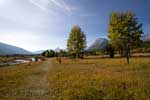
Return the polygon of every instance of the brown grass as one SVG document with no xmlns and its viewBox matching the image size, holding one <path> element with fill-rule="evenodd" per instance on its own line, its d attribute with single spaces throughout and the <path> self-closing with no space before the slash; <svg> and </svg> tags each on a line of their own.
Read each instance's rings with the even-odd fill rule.
<svg viewBox="0 0 150 100">
<path fill-rule="evenodd" d="M 140 58 L 136 57 L 131 59 L 131 63 L 132 64 L 128 65 L 125 58 L 117 58 L 113 59 L 107 58 L 100 58 L 98 57 L 96 58 L 89 57 L 82 60 L 74 60 L 63 58 L 61 64 L 58 63 L 55 58 L 42 62 L 36 62 L 25 64 L 15 65 L 17 66 L 0 67 L 0 100 L 150 100 L 150 58 L 146 57 L 147 58 Z M 44 91 L 46 87 L 48 91 L 42 93 L 42 95 L 37 96 L 38 92 Z M 32 91 L 28 91 L 30 88 Z M 28 94 L 22 94 L 26 92 Z M 35 92 L 34 90 L 39 90 Z M 51 64 L 48 62 L 52 62 Z M 49 65 L 49 69 L 47 69 Z M 46 84 L 49 83 L 49 85 Z"/>
<path fill-rule="evenodd" d="M 50 85 L 54 93 L 56 92 L 55 96 L 54 96 L 53 100 L 149 100 L 150 98 L 150 65 L 150 58 L 133 58 L 131 59 L 131 63 L 129 66 L 126 62 L 126 59 L 123 58 L 119 59 L 111 59 L 107 58 L 105 59 L 90 59 L 76 60 L 64 59 L 62 60 L 62 64 L 58 64 L 58 63 L 54 58 L 53 61 L 53 66 L 56 66 L 51 71 L 49 75 L 49 80 L 51 84 Z"/>
<path fill-rule="evenodd" d="M 32 81 L 34 81 L 33 79 L 31 80 L 28 79 L 28 77 L 33 77 L 34 75 L 38 75 L 43 73 L 44 72 L 40 70 L 40 66 L 38 65 L 41 65 L 45 62 L 34 62 L 30 63 L 22 64 L 12 66 L 0 67 L 0 100 L 26 100 L 34 98 L 32 97 L 37 95 L 34 94 L 34 87 L 32 87 L 37 85 L 36 84 L 39 84 L 39 81 L 34 83 L 35 84 L 32 84 L 33 86 L 30 86 Z"/>
</svg>

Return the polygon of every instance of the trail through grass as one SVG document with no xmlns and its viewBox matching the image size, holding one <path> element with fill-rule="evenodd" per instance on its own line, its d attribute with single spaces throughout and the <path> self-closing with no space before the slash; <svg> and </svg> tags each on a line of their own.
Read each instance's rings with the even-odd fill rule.
<svg viewBox="0 0 150 100">
<path fill-rule="evenodd" d="M 55 58 L 51 59 L 41 62 L 36 62 L 25 64 L 15 65 L 17 66 L 0 67 L 0 100 L 150 100 L 150 58 L 131 58 L 131 63 L 132 64 L 128 65 L 125 58 L 116 58 L 112 59 L 106 58 L 97 58 L 87 57 L 81 60 L 73 60 L 65 58 L 62 58 L 62 62 L 60 65 Z"/>
<path fill-rule="evenodd" d="M 45 100 L 48 98 L 49 92 L 49 85 L 47 77 L 49 69 L 52 67 L 50 60 L 48 60 L 44 62 L 36 62 L 32 64 L 27 64 L 21 65 L 14 67 L 12 66 L 1 68 L 0 71 L 1 72 L 0 77 L 1 78 L 0 82 L 3 82 L 1 83 L 0 84 L 0 100 Z"/>
</svg>

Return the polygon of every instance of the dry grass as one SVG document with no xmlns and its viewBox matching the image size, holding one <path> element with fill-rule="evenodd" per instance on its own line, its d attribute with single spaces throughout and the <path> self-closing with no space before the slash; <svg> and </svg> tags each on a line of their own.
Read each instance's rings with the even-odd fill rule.
<svg viewBox="0 0 150 100">
<path fill-rule="evenodd" d="M 62 59 L 62 64 L 58 63 L 55 58 L 42 62 L 35 62 L 27 64 L 22 64 L 14 66 L 4 67 L 0 67 L 0 100 L 150 100 L 150 58 L 131 58 L 131 63 L 129 66 L 126 62 L 126 59 L 122 58 L 116 58 L 114 59 L 94 57 L 88 57 L 82 60 L 73 60 L 65 58 Z"/>
<path fill-rule="evenodd" d="M 95 59 L 89 58 L 91 59 L 78 60 L 62 59 L 62 64 L 58 64 L 54 58 L 53 61 L 53 66 L 55 66 L 51 71 L 49 74 L 50 87 L 52 91 L 53 95 L 53 100 L 149 100 L 150 98 L 150 58 L 137 58 L 131 59 L 131 63 L 130 65 L 126 64 L 126 59 Z"/>
<path fill-rule="evenodd" d="M 40 96 L 39 94 L 44 90 L 44 87 L 42 85 L 41 87 L 40 80 L 44 81 L 43 80 L 43 76 L 45 73 L 45 71 L 41 70 L 41 64 L 44 68 L 43 64 L 44 62 L 34 62 L 30 63 L 22 64 L 18 65 L 5 67 L 0 67 L 0 100 L 41 100 L 36 98 L 45 98 Z M 37 92 L 39 91 L 40 93 Z M 38 79 L 35 79 L 36 78 Z"/>
<path fill-rule="evenodd" d="M 15 60 L 15 58 L 13 57 L 0 57 L 0 62 L 6 62 Z"/>
</svg>

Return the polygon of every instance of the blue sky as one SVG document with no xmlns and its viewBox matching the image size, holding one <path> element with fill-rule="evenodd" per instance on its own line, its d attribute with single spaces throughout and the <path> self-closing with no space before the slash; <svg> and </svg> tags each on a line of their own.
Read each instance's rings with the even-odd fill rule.
<svg viewBox="0 0 150 100">
<path fill-rule="evenodd" d="M 87 36 L 87 45 L 91 44 L 96 38 L 103 37 L 107 37 L 107 35 L 109 16 L 112 11 L 123 11 L 130 10 L 134 11 L 139 19 L 139 22 L 143 22 L 143 29 L 144 33 L 150 33 L 150 0 L 0 0 L 0 42 L 6 43 L 17 46 L 21 47 L 28 50 L 33 51 L 44 49 L 54 49 L 58 47 L 62 48 L 66 48 L 66 42 L 70 32 L 72 26 L 76 25 L 80 26 Z"/>
</svg>

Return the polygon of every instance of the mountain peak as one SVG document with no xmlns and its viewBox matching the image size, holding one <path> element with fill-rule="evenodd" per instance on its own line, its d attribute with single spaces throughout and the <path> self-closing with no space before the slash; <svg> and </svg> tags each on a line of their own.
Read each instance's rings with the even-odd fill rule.
<svg viewBox="0 0 150 100">
<path fill-rule="evenodd" d="M 58 47 L 55 49 L 53 50 L 56 52 L 60 52 L 61 49 Z"/>
<path fill-rule="evenodd" d="M 108 40 L 104 38 L 97 38 L 88 48 L 87 50 L 89 51 L 98 50 L 102 50 L 106 49 L 107 43 L 108 45 Z"/>
<path fill-rule="evenodd" d="M 2 43 L 0 41 L 0 55 L 13 55 L 17 54 L 22 55 L 27 55 L 32 54 L 32 53 L 22 48 L 14 46 L 8 44 Z"/>
</svg>

